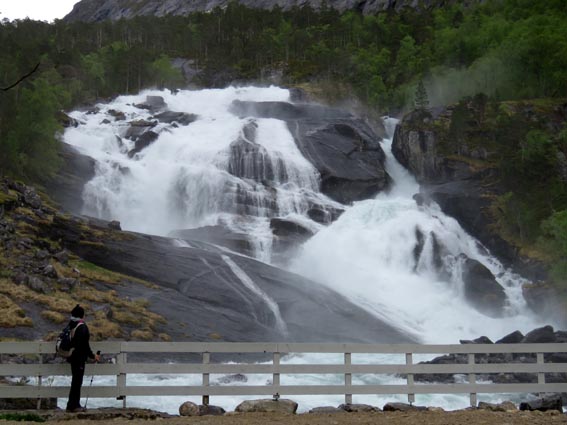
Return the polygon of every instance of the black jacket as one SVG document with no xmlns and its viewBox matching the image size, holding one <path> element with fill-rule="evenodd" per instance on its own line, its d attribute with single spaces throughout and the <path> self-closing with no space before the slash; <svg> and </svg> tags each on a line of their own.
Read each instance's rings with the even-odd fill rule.
<svg viewBox="0 0 567 425">
<path fill-rule="evenodd" d="M 70 321 L 69 325 L 73 331 L 76 327 L 72 340 L 72 346 L 74 349 L 71 355 L 67 360 L 71 363 L 86 363 L 88 358 L 92 359 L 96 358 L 90 346 L 89 340 L 90 338 L 90 332 L 86 323 L 77 321 Z M 79 323 L 82 323 L 79 327 Z"/>
</svg>

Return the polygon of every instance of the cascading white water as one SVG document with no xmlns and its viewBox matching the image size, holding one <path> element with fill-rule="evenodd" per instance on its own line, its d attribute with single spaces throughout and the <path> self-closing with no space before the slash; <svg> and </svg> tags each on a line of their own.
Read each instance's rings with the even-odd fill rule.
<svg viewBox="0 0 567 425">
<path fill-rule="evenodd" d="M 272 119 L 240 119 L 229 111 L 233 100 L 288 101 L 289 91 L 278 88 L 230 88 L 222 90 L 183 91 L 176 94 L 152 90 L 136 96 L 122 96 L 108 104 L 100 105 L 97 113 L 76 111 L 71 115 L 83 125 L 66 130 L 64 140 L 97 160 L 96 175 L 84 189 L 85 213 L 106 219 L 119 220 L 124 229 L 165 236 L 173 230 L 221 224 L 239 232 L 251 234 L 256 256 L 265 261 L 270 261 L 272 239 L 269 224 L 270 217 L 304 216 L 310 205 L 337 205 L 318 191 L 319 173 L 300 153 L 284 122 Z M 148 95 L 162 96 L 170 110 L 198 115 L 197 120 L 186 127 L 159 123 L 150 129 L 159 135 L 154 143 L 132 156 L 135 143 L 126 137 L 131 123 L 151 122 L 154 114 L 135 106 L 143 103 Z M 115 110 L 126 113 L 126 120 L 114 120 Z M 311 227 L 320 227 L 312 222 Z"/>
<path fill-rule="evenodd" d="M 455 220 L 443 214 L 437 205 L 418 206 L 412 197 L 420 188 L 411 175 L 396 161 L 391 152 L 391 146 L 396 120 L 386 119 L 386 127 L 389 134 L 383 145 L 386 156 L 386 169 L 396 183 L 389 193 L 380 194 L 376 198 L 356 203 L 337 220 L 305 243 L 293 266 L 293 270 L 316 281 L 323 282 L 389 323 L 427 343 L 455 343 L 460 339 L 475 338 L 483 334 L 496 339 L 517 329 L 528 331 L 541 324 L 526 308 L 520 288 L 527 281 L 503 268 L 501 263 L 480 247 L 477 241 L 465 232 Z M 482 263 L 493 273 L 504 288 L 509 301 L 504 318 L 491 318 L 475 310 L 464 299 L 460 269 L 461 260 L 459 253 Z M 451 279 L 447 282 L 439 279 L 434 262 L 432 234 L 447 250 L 443 259 L 445 268 L 451 271 Z M 422 252 L 416 264 L 414 253 L 418 241 L 416 228 L 425 236 Z"/>
<path fill-rule="evenodd" d="M 301 154 L 284 122 L 279 120 L 240 118 L 229 111 L 233 100 L 288 101 L 290 92 L 279 88 L 230 88 L 219 90 L 184 91 L 176 93 L 149 91 L 136 96 L 121 96 L 111 103 L 99 106 L 99 113 L 75 112 L 71 116 L 83 124 L 67 130 L 65 140 L 97 160 L 97 174 L 85 187 L 85 212 L 102 218 L 120 220 L 125 229 L 164 235 L 173 230 L 221 224 L 248 235 L 255 249 L 255 257 L 270 262 L 272 237 L 269 221 L 271 217 L 286 217 L 319 232 L 305 244 L 293 264 L 293 271 L 330 286 L 374 314 L 425 342 L 451 342 L 484 334 L 496 338 L 516 329 L 526 331 L 539 324 L 526 310 L 521 293 L 522 279 L 508 272 L 451 218 L 444 215 L 436 205 L 418 206 L 411 196 L 420 190 L 417 183 L 391 154 L 391 141 L 396 120 L 385 119 L 389 138 L 383 141 L 387 169 L 395 183 L 391 191 L 349 207 L 339 219 L 326 228 L 312 221 L 306 213 L 310 206 L 337 207 L 336 203 L 319 192 L 319 174 Z M 487 266 L 505 289 L 509 301 L 504 318 L 494 319 L 481 314 L 465 302 L 460 274 L 461 253 Z M 151 128 L 158 136 L 154 143 L 134 155 L 128 155 L 136 143 L 124 137 L 133 122 L 153 119 L 151 112 L 134 105 L 142 104 L 148 95 L 162 96 L 170 110 L 198 115 L 197 120 L 186 127 L 160 123 Z M 443 266 L 452 275 L 451 279 L 440 279 L 435 265 L 434 244 L 436 240 L 444 247 Z M 417 263 L 414 252 L 419 233 L 423 236 L 423 247 Z M 115 110 L 124 112 L 127 120 L 114 120 Z"/>
<path fill-rule="evenodd" d="M 165 92 L 151 91 L 135 96 L 122 96 L 109 104 L 101 105 L 98 113 L 75 112 L 71 115 L 82 124 L 65 132 L 64 140 L 97 160 L 97 174 L 85 189 L 85 213 L 108 219 L 119 219 L 125 229 L 164 235 L 173 230 L 221 223 L 251 236 L 259 259 L 269 262 L 272 236 L 268 221 L 272 217 L 287 217 L 318 233 L 302 246 L 292 265 L 293 271 L 329 286 L 387 322 L 427 343 L 455 343 L 462 338 L 473 338 L 482 335 L 498 338 L 516 329 L 526 332 L 541 324 L 527 312 L 521 293 L 522 278 L 507 271 L 451 218 L 444 215 L 436 205 L 418 206 L 411 196 L 420 190 L 417 183 L 392 156 L 390 147 L 395 121 L 385 120 L 389 136 L 382 145 L 386 154 L 386 167 L 395 184 L 390 192 L 348 207 L 337 204 L 318 191 L 319 177 L 315 169 L 300 153 L 285 124 L 280 120 L 239 118 L 228 111 L 233 100 L 288 101 L 289 91 L 277 88 L 231 88 L 220 90 L 182 91 L 175 95 Z M 509 301 L 505 317 L 496 319 L 481 314 L 465 302 L 460 277 L 461 253 L 484 264 L 504 287 Z M 154 143 L 131 158 L 127 154 L 135 144 L 124 137 L 131 121 L 152 118 L 149 112 L 134 106 L 144 101 L 147 95 L 162 95 L 170 110 L 195 114 L 200 117 L 188 126 L 175 127 L 160 123 L 151 129 L 160 135 Z M 276 303 L 258 287 L 226 254 L 224 260 L 246 287 L 258 295 L 273 313 L 280 331 L 286 329 Z M 325 228 L 308 218 L 305 211 L 314 204 L 324 207 L 347 209 L 338 220 Z M 458 396 L 427 396 L 426 404 L 454 408 L 466 406 L 466 398 Z M 142 399 L 137 404 L 175 413 L 182 399 Z M 147 386 L 159 378 L 159 385 L 188 385 L 187 377 L 134 377 L 128 378 Z M 449 279 L 440 279 L 436 270 L 433 235 L 444 246 L 443 266 L 452 273 Z M 301 403 L 300 410 L 341 401 L 339 397 L 316 397 Z M 395 397 L 360 396 L 357 401 L 378 405 Z M 298 378 L 304 384 L 321 384 L 309 377 L 282 377 L 282 384 L 293 384 Z M 416 228 L 423 236 L 423 248 L 417 262 L 414 253 L 417 242 Z M 114 121 L 111 109 L 125 112 L 128 121 Z M 239 400 L 232 398 L 218 403 L 231 410 Z M 265 377 L 249 377 L 251 384 L 262 385 Z M 329 383 L 340 383 L 340 378 L 329 377 Z M 188 242 L 176 241 L 177 246 L 188 246 Z M 92 401 L 107 406 L 109 401 Z M 295 357 L 281 362 L 296 362 Z M 242 149 L 234 151 L 237 143 Z M 395 383 L 393 376 L 387 383 Z"/>
</svg>

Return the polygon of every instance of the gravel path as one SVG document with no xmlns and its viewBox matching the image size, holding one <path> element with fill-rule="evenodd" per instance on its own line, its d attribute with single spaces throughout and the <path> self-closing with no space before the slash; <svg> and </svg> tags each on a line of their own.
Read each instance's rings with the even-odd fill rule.
<svg viewBox="0 0 567 425">
<path fill-rule="evenodd" d="M 157 421 L 163 425 L 258 425 L 283 424 L 306 425 L 381 425 L 486 425 L 490 424 L 499 425 L 542 425 L 567 424 L 567 415 L 556 411 L 544 412 L 493 412 L 482 410 L 463 410 L 448 412 L 387 412 L 363 413 L 309 414 L 290 415 L 270 413 L 231 413 L 224 416 L 174 417 L 165 419 L 159 418 L 154 420 L 119 418 L 103 420 L 73 418 L 74 415 L 63 415 L 57 418 L 52 418 L 48 422 L 62 422 L 66 425 L 118 425 L 147 424 Z M 22 424 L 22 422 L 0 421 L 3 424 Z"/>
</svg>

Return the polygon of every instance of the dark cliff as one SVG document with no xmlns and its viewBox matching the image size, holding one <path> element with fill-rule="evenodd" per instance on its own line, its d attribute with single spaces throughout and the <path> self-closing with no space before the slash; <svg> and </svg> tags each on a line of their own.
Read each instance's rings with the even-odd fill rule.
<svg viewBox="0 0 567 425">
<path fill-rule="evenodd" d="M 73 10 L 63 19 L 70 21 L 101 22 L 108 19 L 112 20 L 125 19 L 141 16 L 187 15 L 193 12 L 208 11 L 218 7 L 226 7 L 230 0 L 83 0 L 74 5 Z M 388 10 L 400 10 L 406 7 L 417 8 L 427 8 L 438 7 L 459 2 L 455 0 L 327 0 L 325 4 L 340 11 L 357 10 L 365 14 L 371 14 Z M 314 8 L 319 8 L 323 2 L 319 0 L 310 1 L 302 0 L 238 0 L 238 3 L 251 8 L 271 9 L 277 7 L 287 10 L 292 8 L 308 5 Z M 476 3 L 482 0 L 469 0 L 460 3 Z"/>
<path fill-rule="evenodd" d="M 558 320 L 565 321 L 564 308 L 557 300 L 566 296 L 561 281 L 550 272 L 556 259 L 543 242 L 542 223 L 557 209 L 562 208 L 567 179 L 565 154 L 560 136 L 567 122 L 567 104 L 561 99 L 555 100 L 545 99 L 496 103 L 480 95 L 448 107 L 425 111 L 415 111 L 405 116 L 396 130 L 392 147 L 395 157 L 414 175 L 421 186 L 421 199 L 435 201 L 446 214 L 456 218 L 463 228 L 477 239 L 506 265 L 537 283 L 523 288 L 526 301 L 536 310 L 553 311 Z"/>
</svg>

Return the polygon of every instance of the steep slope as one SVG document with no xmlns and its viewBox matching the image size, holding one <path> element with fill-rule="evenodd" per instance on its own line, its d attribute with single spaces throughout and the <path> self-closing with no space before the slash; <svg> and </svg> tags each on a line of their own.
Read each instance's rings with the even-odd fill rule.
<svg viewBox="0 0 567 425">
<path fill-rule="evenodd" d="M 116 20 L 124 18 L 128 19 L 137 16 L 146 16 L 185 15 L 195 12 L 212 10 L 216 7 L 225 7 L 231 2 L 227 0 L 83 0 L 74 6 L 73 10 L 64 19 L 68 21 L 74 21 L 97 22 L 109 19 Z M 327 0 L 325 4 L 340 11 L 351 10 L 358 10 L 366 14 L 370 14 L 388 10 L 399 10 L 406 7 L 416 8 L 421 7 L 427 8 L 441 6 L 457 2 L 453 0 Z M 300 0 L 239 0 L 238 3 L 253 8 L 270 9 L 276 7 L 280 7 L 285 10 L 308 5 L 315 8 L 319 8 L 323 2 L 319 0 L 310 1 Z M 463 3 L 473 3 L 479 0 L 471 0 Z"/>
<path fill-rule="evenodd" d="M 209 244 L 191 241 L 179 247 L 175 240 L 120 231 L 118 224 L 62 214 L 31 187 L 6 179 L 0 181 L 0 307 L 4 313 L 0 319 L 2 337 L 28 340 L 53 338 L 68 316 L 70 309 L 77 303 L 84 305 L 89 313 L 92 334 L 95 340 L 116 338 L 132 340 L 253 341 L 406 342 L 412 340 L 331 290 L 304 278 L 246 257 L 228 253 Z"/>
</svg>

